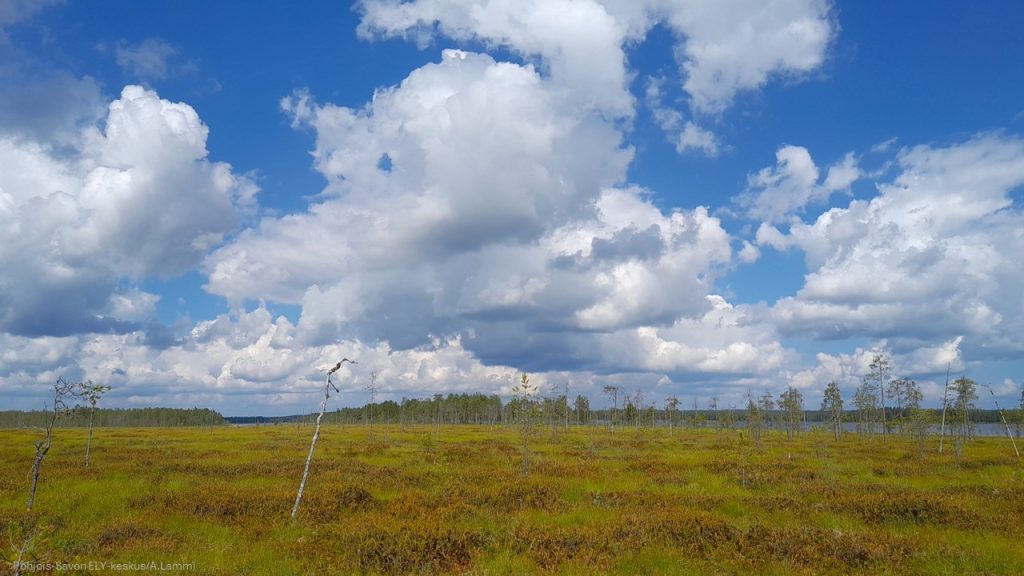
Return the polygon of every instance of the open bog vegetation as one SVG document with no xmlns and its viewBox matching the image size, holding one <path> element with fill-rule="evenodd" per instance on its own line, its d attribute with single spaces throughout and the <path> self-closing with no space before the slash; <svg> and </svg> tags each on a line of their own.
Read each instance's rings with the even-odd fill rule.
<svg viewBox="0 0 1024 576">
<path fill-rule="evenodd" d="M 582 428 L 536 431 L 530 442 L 530 472 L 524 476 L 521 431 L 509 426 L 398 427 L 324 426 L 297 521 L 288 520 L 309 446 L 310 428 L 291 425 L 168 429 L 98 429 L 93 433 L 91 467 L 84 468 L 85 429 L 56 429 L 32 512 L 36 531 L 28 555 L 42 573 L 96 573 L 102 562 L 168 567 L 200 574 L 739 574 L 1024 574 L 1024 468 L 1004 438 L 972 439 L 959 455 L 929 445 L 923 456 L 916 441 L 849 435 L 838 441 L 823 432 L 802 433 L 789 441 L 783 433 L 766 432 L 757 447 L 741 431 Z M 23 519 L 36 433 L 26 430 L 0 431 L 0 526 L 6 526 L 12 542 Z"/>
</svg>

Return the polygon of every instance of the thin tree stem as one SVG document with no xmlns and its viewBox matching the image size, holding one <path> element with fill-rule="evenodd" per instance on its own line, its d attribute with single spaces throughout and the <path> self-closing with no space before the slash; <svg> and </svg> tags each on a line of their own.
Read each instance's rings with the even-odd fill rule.
<svg viewBox="0 0 1024 576">
<path fill-rule="evenodd" d="M 297 495 L 291 514 L 291 519 L 295 519 L 299 510 L 311 463 L 321 428 L 321 421 L 324 414 L 329 397 L 330 387 L 330 375 L 328 374 L 325 383 L 325 393 L 316 422 L 314 434 L 311 443 Z"/>
</svg>

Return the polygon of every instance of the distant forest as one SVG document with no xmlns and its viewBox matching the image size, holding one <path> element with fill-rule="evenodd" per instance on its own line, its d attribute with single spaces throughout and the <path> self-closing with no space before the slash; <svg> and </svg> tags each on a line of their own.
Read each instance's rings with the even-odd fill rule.
<svg viewBox="0 0 1024 576">
<path fill-rule="evenodd" d="M 167 427 L 190 426 L 211 426 L 228 424 L 223 416 L 214 410 L 197 408 L 187 409 L 165 408 L 138 408 L 126 409 L 96 408 L 94 424 L 98 427 Z M 48 412 L 40 411 L 0 411 L 0 428 L 44 427 Z M 69 411 L 57 420 L 57 427 L 87 427 L 89 423 L 89 408 L 77 408 Z"/>
<path fill-rule="evenodd" d="M 363 423 L 415 425 L 430 424 L 500 424 L 513 422 L 520 398 L 503 401 L 499 396 L 479 394 L 440 394 L 421 399 L 404 398 L 399 402 L 387 401 L 330 410 L 324 416 L 324 423 L 345 424 Z M 616 408 L 591 409 L 589 399 L 581 394 L 571 399 L 563 394 L 537 399 L 543 421 L 552 424 L 580 425 L 613 423 L 619 426 L 670 426 L 726 428 L 745 426 L 752 415 L 748 409 L 663 407 L 629 398 L 619 402 Z M 212 409 L 142 408 L 123 409 L 96 408 L 95 425 L 99 427 L 163 427 L 300 422 L 315 418 L 314 413 L 272 417 L 260 416 L 225 417 Z M 0 428 L 38 427 L 44 424 L 45 413 L 41 411 L 0 411 Z M 58 427 L 87 427 L 89 419 L 88 408 L 75 408 L 58 420 Z M 1001 414 L 996 410 L 971 408 L 970 421 L 974 423 L 999 423 Z M 828 422 L 829 414 L 820 410 L 799 410 L 797 419 L 809 424 Z M 781 426 L 788 415 L 781 409 L 759 411 L 767 427 Z M 843 421 L 853 423 L 875 420 L 876 415 L 862 415 L 856 410 L 843 410 Z M 906 410 L 887 407 L 889 421 L 897 423 L 907 418 Z M 938 423 L 942 409 L 924 409 L 929 421 Z M 1021 419 L 1020 410 L 1006 410 L 1004 415 L 1014 423 Z"/>
<path fill-rule="evenodd" d="M 391 400 L 354 407 L 339 408 L 325 412 L 324 423 L 356 424 L 361 423 L 392 424 L 499 424 L 513 422 L 518 398 L 505 402 L 498 395 L 477 394 L 440 394 L 422 399 L 403 398 L 399 403 Z M 579 394 L 574 400 L 562 394 L 537 399 L 544 422 L 578 424 L 614 423 L 624 426 L 668 426 L 670 419 L 673 426 L 710 427 L 731 427 L 745 424 L 750 414 L 748 409 L 728 408 L 667 408 L 626 398 L 615 408 L 591 409 L 589 399 Z M 251 424 L 295 422 L 315 418 L 315 413 L 275 417 L 253 416 L 225 418 L 228 422 L 236 424 Z M 1000 415 L 998 410 L 970 408 L 970 420 L 974 423 L 1000 423 Z M 800 419 L 807 423 L 822 423 L 829 421 L 829 413 L 819 410 L 800 410 Z M 767 425 L 781 424 L 786 414 L 782 409 L 762 411 Z M 873 419 L 874 415 L 863 415 L 855 410 L 843 410 L 843 421 L 853 423 Z M 895 423 L 908 417 L 909 410 L 887 407 L 887 414 Z M 930 420 L 940 421 L 942 409 L 924 409 Z M 1003 411 L 1008 418 L 1016 419 L 1020 410 Z"/>
</svg>

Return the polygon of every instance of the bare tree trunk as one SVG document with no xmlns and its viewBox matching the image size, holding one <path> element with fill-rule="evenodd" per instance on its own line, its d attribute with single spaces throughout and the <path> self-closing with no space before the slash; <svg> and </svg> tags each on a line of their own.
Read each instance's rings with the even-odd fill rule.
<svg viewBox="0 0 1024 576">
<path fill-rule="evenodd" d="M 86 460 L 85 464 L 86 468 L 90 468 L 91 443 L 93 435 L 93 431 L 94 419 L 95 408 L 93 407 L 90 411 L 90 417 L 88 433 L 86 453 Z"/>
<path fill-rule="evenodd" d="M 53 428 L 59 415 L 61 398 L 59 391 L 55 396 L 55 407 L 45 430 L 46 434 L 45 438 L 35 443 L 36 453 L 35 458 L 31 473 L 31 481 L 29 497 L 27 502 L 26 513 L 32 510 L 37 490 L 39 477 L 42 463 L 52 444 L 52 438 Z"/>
<path fill-rule="evenodd" d="M 1012 433 L 1010 428 L 1001 409 L 999 408 L 1000 416 L 1006 429 L 1007 434 L 1013 446 L 1016 456 L 1020 459 L 1020 453 L 1018 449 Z M 997 406 L 998 409 L 998 403 Z"/>
<path fill-rule="evenodd" d="M 947 371 L 943 397 L 943 406 L 940 430 L 940 436 L 939 453 L 943 452 L 945 429 L 946 415 L 948 403 L 948 395 L 949 373 L 950 365 L 947 363 Z"/>
<path fill-rule="evenodd" d="M 885 388 L 884 376 L 880 376 L 879 381 L 879 386 L 881 402 L 881 413 L 882 427 L 883 443 L 887 438 L 887 426 L 886 417 L 885 394 L 884 388 Z"/>
<path fill-rule="evenodd" d="M 292 519 L 296 518 L 301 502 L 315 448 L 319 436 L 321 425 L 321 420 L 325 412 L 330 390 L 330 375 L 328 375 L 325 382 L 325 393 L 316 422 L 315 428 L 300 484 L 297 495 L 291 514 Z"/>
</svg>

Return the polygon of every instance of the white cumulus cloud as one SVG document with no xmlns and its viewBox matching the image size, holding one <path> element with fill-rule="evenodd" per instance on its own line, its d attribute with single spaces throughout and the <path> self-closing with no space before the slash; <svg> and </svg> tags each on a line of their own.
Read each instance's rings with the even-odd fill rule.
<svg viewBox="0 0 1024 576">
<path fill-rule="evenodd" d="M 784 221 L 811 203 L 823 203 L 833 194 L 840 191 L 848 191 L 850 186 L 863 175 L 853 154 L 848 154 L 840 161 L 829 168 L 825 179 L 821 181 L 819 170 L 806 147 L 786 145 L 776 151 L 776 166 L 764 168 L 755 174 L 748 176 L 748 189 L 733 200 L 744 211 L 747 217 L 773 223 Z"/>
<path fill-rule="evenodd" d="M 124 322 L 137 320 L 141 310 L 152 309 L 140 292 L 121 289 L 120 280 L 132 281 L 152 276 L 171 277 L 195 267 L 209 250 L 241 224 L 240 212 L 253 204 L 256 187 L 249 181 L 233 174 L 228 165 L 206 161 L 207 129 L 190 106 L 160 99 L 154 92 L 130 85 L 110 106 L 102 128 L 88 128 L 78 140 L 75 154 L 54 155 L 47 144 L 0 134 L 0 260 L 4 265 L 4 275 L 0 282 L 0 329 L 19 334 L 59 334 L 128 329 Z"/>
<path fill-rule="evenodd" d="M 897 155 L 901 172 L 890 182 L 879 185 L 879 195 L 869 200 L 853 200 L 847 207 L 830 209 L 812 222 L 793 221 L 786 234 L 771 226 L 762 226 L 757 235 L 760 242 L 777 248 L 798 247 L 804 251 L 809 272 L 797 295 L 779 300 L 774 311 L 781 327 L 789 333 L 814 333 L 826 338 L 856 335 L 949 340 L 963 335 L 963 346 L 975 358 L 1023 351 L 1024 307 L 1019 306 L 1024 277 L 1017 263 L 1024 250 L 1024 214 L 1009 194 L 1024 184 L 1024 140 L 998 134 L 984 134 L 947 147 L 920 146 L 904 150 Z"/>
</svg>

